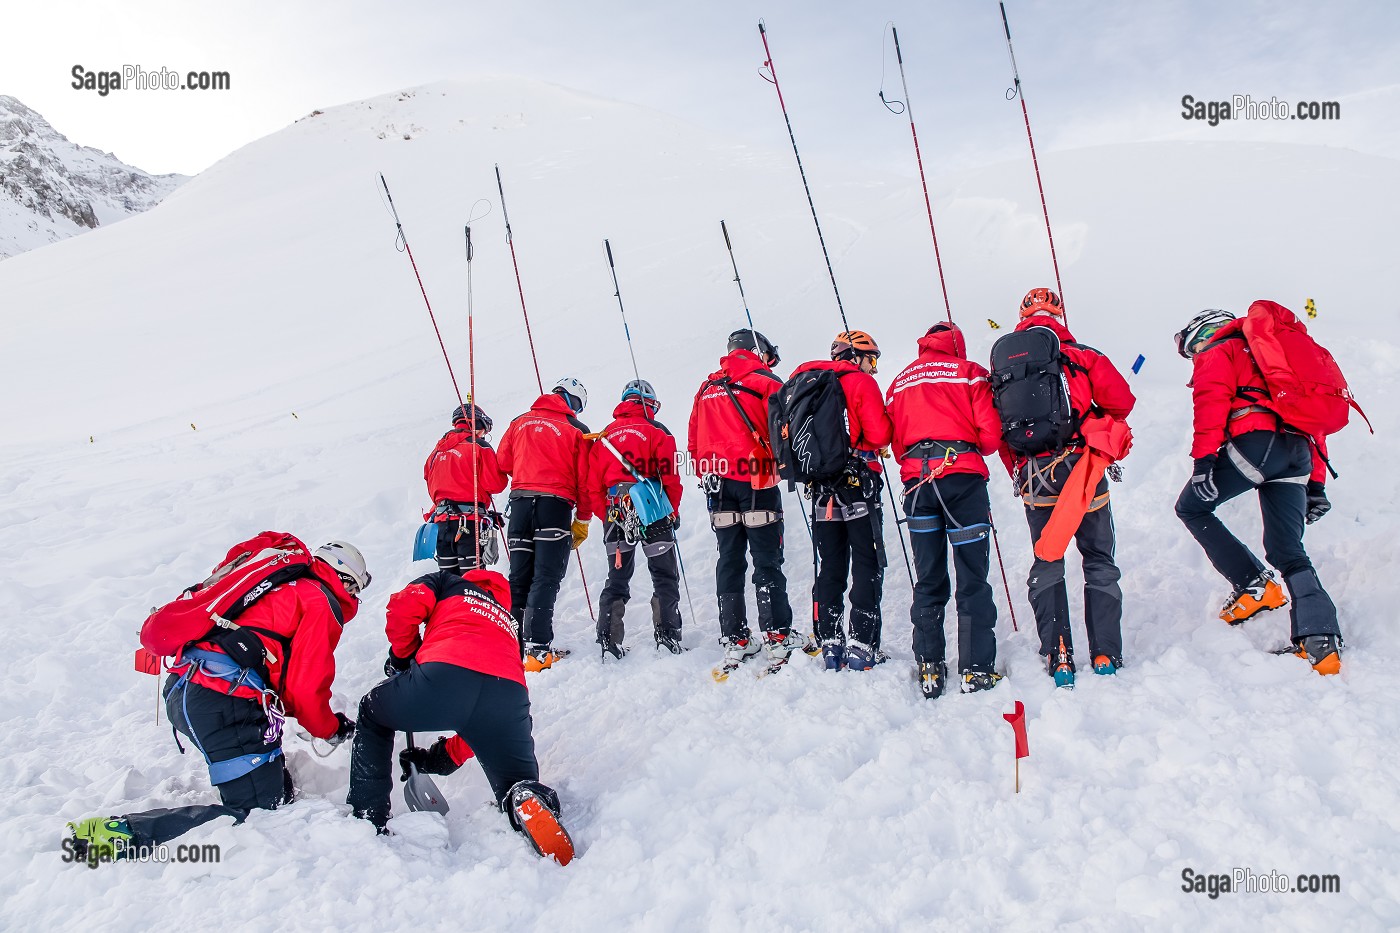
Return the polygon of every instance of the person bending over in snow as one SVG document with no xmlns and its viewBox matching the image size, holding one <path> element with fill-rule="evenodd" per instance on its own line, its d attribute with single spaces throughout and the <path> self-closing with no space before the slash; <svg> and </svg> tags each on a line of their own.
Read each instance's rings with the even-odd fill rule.
<svg viewBox="0 0 1400 933">
<path fill-rule="evenodd" d="M 1341 637 L 1336 607 L 1322 586 L 1302 542 L 1305 525 L 1319 520 L 1331 507 L 1325 493 L 1325 437 L 1312 438 L 1284 426 L 1281 418 L 1265 406 L 1271 399 L 1263 376 L 1244 337 L 1244 321 L 1223 310 L 1207 310 L 1195 317 L 1177 336 L 1178 353 L 1193 364 L 1194 439 L 1192 444 L 1193 474 L 1176 502 L 1175 512 L 1205 551 L 1211 563 L 1235 588 L 1219 614 L 1228 624 L 1240 624 L 1261 611 L 1281 607 L 1287 601 L 1279 584 L 1253 553 L 1229 531 L 1216 515 L 1217 507 L 1250 490 L 1257 490 L 1263 518 L 1263 541 L 1267 560 L 1281 573 L 1290 593 L 1291 636 L 1296 655 L 1306 658 L 1321 675 L 1339 672 Z M 1286 314 L 1292 313 L 1269 301 L 1259 303 Z"/>
<path fill-rule="evenodd" d="M 591 446 L 587 426 L 577 419 L 587 403 L 587 391 L 579 380 L 566 376 L 533 404 L 530 410 L 514 419 L 502 438 L 498 455 L 499 466 L 511 479 L 507 543 L 509 549 L 511 610 L 521 629 L 526 671 L 544 670 L 569 653 L 552 647 L 554 607 L 567 566 L 570 548 L 577 549 L 587 537 L 593 497 L 587 486 Z"/>
<path fill-rule="evenodd" d="M 997 614 L 988 578 L 990 559 L 989 473 L 983 457 L 997 452 L 1001 439 L 1001 421 L 993 405 L 987 370 L 967 359 L 963 332 L 953 323 L 938 323 L 918 341 L 919 357 L 893 380 L 885 400 L 894 428 L 894 449 L 903 482 L 903 500 L 918 579 L 911 608 L 914 652 L 923 696 L 931 699 L 942 695 L 946 686 L 944 616 L 951 589 L 948 567 L 949 545 L 957 578 L 958 650 L 962 693 L 993 688 L 1001 677 L 995 671 L 996 651 L 995 628 Z"/>
<path fill-rule="evenodd" d="M 560 805 L 555 791 L 540 783 L 531 729 L 530 705 L 506 578 L 492 570 L 472 570 L 463 575 L 441 570 L 420 577 L 388 599 L 386 629 L 390 648 L 384 671 L 389 677 L 362 698 L 351 762 L 348 801 L 356 817 L 369 820 L 383 833 L 391 814 L 392 754 L 395 733 L 453 729 L 455 737 L 439 739 L 432 747 L 405 753 L 424 773 L 449 774 L 474 752 L 501 809 L 538 852 L 566 865 L 573 853 L 572 841 L 559 822 Z"/>
<path fill-rule="evenodd" d="M 335 674 L 334 652 L 346 623 L 358 612 L 358 594 L 372 582 L 361 552 L 348 543 L 333 541 L 314 550 L 309 574 L 271 588 L 238 617 L 236 633 L 253 633 L 252 641 L 231 640 L 228 634 L 186 645 L 169 665 L 170 674 L 162 691 L 172 728 L 187 737 L 209 762 L 210 777 L 223 803 L 158 809 L 116 816 L 90 818 L 67 825 L 81 857 L 93 846 L 117 859 L 133 848 L 154 848 L 220 816 L 231 816 L 239 824 L 255 809 L 274 809 L 292 799 L 293 787 L 280 744 L 285 716 L 295 717 L 310 734 L 337 746 L 353 735 L 356 723 L 330 709 L 331 687 Z"/>
<path fill-rule="evenodd" d="M 452 414 L 452 428 L 439 441 L 425 463 L 424 476 L 434 508 L 425 518 L 436 523 L 438 529 L 436 558 L 439 569 L 461 572 L 477 568 L 479 543 L 496 518 L 491 508 L 491 496 L 506 489 L 507 480 L 487 439 L 492 427 L 492 420 L 479 407 L 470 404 L 457 407 Z"/>
<path fill-rule="evenodd" d="M 651 384 L 644 380 L 629 381 L 613 414 L 614 420 L 602 431 L 592 449 L 589 484 L 599 503 L 595 511 L 604 516 L 606 550 L 609 560 L 608 580 L 600 596 L 596 638 L 603 651 L 621 659 L 626 650 L 621 644 L 624 637 L 623 615 L 628 600 L 638 544 L 645 556 L 653 585 L 652 613 L 655 645 L 677 654 L 681 652 L 682 623 L 679 586 L 680 580 L 675 533 L 682 494 L 681 484 L 676 471 L 676 444 L 668 429 L 655 418 L 661 407 Z M 631 490 L 638 479 L 660 479 L 671 513 L 643 527 L 637 515 Z"/>
</svg>

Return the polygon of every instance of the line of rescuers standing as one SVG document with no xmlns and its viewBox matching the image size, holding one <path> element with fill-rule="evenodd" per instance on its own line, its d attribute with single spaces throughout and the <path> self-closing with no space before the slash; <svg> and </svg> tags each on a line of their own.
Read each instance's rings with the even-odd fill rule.
<svg viewBox="0 0 1400 933">
<path fill-rule="evenodd" d="M 953 323 L 934 324 L 918 341 L 918 358 L 895 376 L 883 394 L 875 381 L 882 352 L 869 333 L 845 330 L 833 340 L 828 358 L 798 365 L 786 383 L 771 372 L 780 362 L 777 347 L 755 330 L 734 331 L 725 357 L 694 399 L 688 446 L 705 490 L 719 549 L 716 583 L 722 645 L 731 664 L 763 651 L 781 656 L 796 644 L 782 567 L 784 526 L 778 474 L 801 487 L 814 550 L 813 633 L 826 670 L 866 671 L 883 661 L 881 602 L 886 565 L 883 499 L 894 459 L 915 575 L 911 612 L 913 649 L 921 692 L 931 699 L 942 695 L 950 684 L 945 609 L 954 596 L 958 622 L 957 665 L 959 690 L 976 693 L 996 686 L 996 610 L 989 578 L 992 539 L 987 457 L 999 454 L 1022 501 L 1033 541 L 1040 538 L 1078 463 L 1089 452 L 1082 434 L 1094 417 L 1123 423 L 1135 402 L 1125 380 L 1104 355 L 1075 341 L 1065 325 L 1059 298 L 1049 289 L 1035 289 L 1023 300 L 1017 333 L 1039 328 L 1048 335 L 1068 404 L 1052 417 L 1028 410 L 1022 419 L 1043 435 L 1024 445 L 1008 443 L 1005 427 L 1017 414 L 998 410 L 988 369 L 968 359 L 963 332 Z M 1084 557 L 1086 626 L 1093 669 L 1109 675 L 1122 666 L 1121 596 L 1106 478 L 1102 470 L 1071 534 Z M 1036 558 L 1027 582 L 1047 671 L 1062 686 L 1072 686 L 1075 664 L 1062 548 L 1056 558 Z M 748 626 L 744 588 L 745 550 L 753 559 L 759 635 Z M 754 451 L 767 449 L 770 470 L 754 469 Z M 822 413 L 837 405 L 835 421 Z M 1000 394 L 1016 404 L 1015 391 Z"/>
<path fill-rule="evenodd" d="M 886 565 L 883 494 L 896 468 L 913 564 L 912 641 L 921 692 L 932 699 L 949 689 L 946 604 L 956 597 L 958 688 L 972 693 L 996 686 L 996 611 L 989 576 L 993 540 L 987 457 L 999 456 L 1021 501 L 1036 554 L 1026 581 L 1046 672 L 1061 687 L 1073 687 L 1077 668 L 1063 555 L 1072 541 L 1082 555 L 1086 657 L 1095 673 L 1109 676 L 1123 666 L 1122 598 L 1109 487 L 1132 443 L 1126 420 L 1136 402 L 1125 377 L 1104 354 L 1075 340 L 1055 291 L 1036 287 L 1024 297 L 1015 331 L 997 341 L 990 370 L 968 359 L 964 337 L 955 323 L 935 323 L 918 341 L 918 356 L 882 392 L 874 378 L 882 352 L 870 334 L 848 329 L 834 338 L 828 359 L 801 363 L 786 381 L 773 373 L 780 361 L 777 345 L 753 328 L 733 331 L 725 354 L 694 395 L 685 446 L 703 491 L 717 549 L 714 584 L 725 673 L 760 655 L 777 667 L 799 646 L 820 654 L 826 670 L 866 671 L 883 662 L 881 603 Z M 508 552 L 510 597 L 527 671 L 546 670 L 570 653 L 554 643 L 554 610 L 570 554 L 587 538 L 592 517 L 602 518 L 608 574 L 596 606 L 596 641 L 604 658 L 626 656 L 624 617 L 639 550 L 652 577 L 651 630 L 657 650 L 683 652 L 681 598 L 685 575 L 677 547 L 681 494 L 676 438 L 659 418 L 662 404 L 646 379 L 627 382 L 608 425 L 595 435 L 579 418 L 589 398 L 580 380 L 566 376 L 511 423 L 494 451 L 487 440 L 493 422 L 478 406 L 464 406 L 425 464 L 441 569 L 465 572 L 495 561 L 502 535 Z M 1207 548 L 1228 549 L 1234 590 L 1220 615 L 1233 623 L 1287 602 L 1269 572 L 1220 526 L 1211 508 L 1178 506 L 1178 513 Z M 802 492 L 804 525 L 813 543 L 812 637 L 795 630 L 784 565 L 783 481 Z M 1232 445 L 1235 402 L 1201 398 L 1197 392 L 1197 435 Z M 1301 518 L 1276 534 L 1302 555 Z M 498 517 L 491 497 L 509 488 L 507 518 Z M 1314 575 L 1297 584 L 1315 604 Z"/>
</svg>

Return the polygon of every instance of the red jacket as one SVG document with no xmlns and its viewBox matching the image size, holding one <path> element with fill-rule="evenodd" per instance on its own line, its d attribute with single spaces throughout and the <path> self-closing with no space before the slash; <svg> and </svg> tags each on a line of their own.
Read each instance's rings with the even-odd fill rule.
<svg viewBox="0 0 1400 933">
<path fill-rule="evenodd" d="M 755 460 L 772 460 L 768 420 L 768 399 L 782 387 L 782 381 L 770 371 L 753 351 L 737 349 L 720 359 L 720 369 L 711 374 L 695 395 L 689 423 L 687 449 L 699 474 L 716 473 L 723 477 L 748 482 L 760 489 L 777 485 L 776 473 L 765 471 L 762 477 L 756 476 Z M 751 431 L 723 386 L 717 383 L 728 379 L 729 388 L 756 431 Z"/>
<path fill-rule="evenodd" d="M 418 663 L 441 662 L 525 684 L 516 623 L 510 613 L 511 598 L 507 579 L 498 572 L 478 569 L 459 575 L 453 572 L 437 571 L 422 576 L 388 599 L 386 629 L 392 653 L 398 658 L 414 657 Z"/>
<path fill-rule="evenodd" d="M 848 427 L 853 448 L 858 452 L 874 453 L 889 445 L 893 436 L 893 426 L 878 385 L 872 376 L 863 372 L 854 361 L 817 360 L 802 364 L 793 371 L 793 375 L 814 370 L 829 370 L 842 374 L 838 381 L 845 397 Z M 880 470 L 878 457 L 868 464 L 875 470 Z"/>
<path fill-rule="evenodd" d="M 1074 414 L 1081 419 L 1089 416 L 1096 407 L 1098 412 L 1125 423 L 1136 401 L 1125 379 L 1108 358 L 1093 348 L 1078 344 L 1061 319 L 1049 314 L 1035 314 L 1021 321 L 1014 330 L 1020 331 L 1037 326 L 1049 328 L 1059 337 L 1063 352 L 1075 366 L 1065 368 L 1071 405 Z M 1013 471 L 1015 459 L 1003 441 L 999 451 L 1009 473 Z"/>
<path fill-rule="evenodd" d="M 425 462 L 424 476 L 433 505 L 446 501 L 487 505 L 491 496 L 504 490 L 507 484 L 507 476 L 499 468 L 496 453 L 486 441 L 476 439 L 470 429 L 464 427 L 451 429 L 439 441 Z"/>
<path fill-rule="evenodd" d="M 676 469 L 676 443 L 669 431 L 661 424 L 650 417 L 642 401 L 634 398 L 621 402 L 613 411 L 614 420 L 601 433 L 627 460 L 640 477 L 660 479 L 674 511 L 678 513 L 682 495 L 682 485 Z M 602 442 L 601 438 L 593 444 L 589 486 L 595 497 L 593 509 L 596 514 L 604 514 L 608 488 L 618 483 L 633 482 L 634 477 Z"/>
<path fill-rule="evenodd" d="M 924 464 L 920 458 L 905 459 L 906 450 L 924 440 L 963 441 L 976 447 L 978 451 L 961 453 L 944 468 L 944 474 L 971 473 L 988 479 L 989 473 L 983 456 L 996 452 L 1001 442 L 1001 421 L 993 404 L 987 369 L 967 360 L 962 331 L 954 329 L 929 334 L 918 340 L 919 357 L 895 378 L 886 396 L 887 409 L 894 426 L 894 452 L 901 465 L 901 480 L 919 479 Z M 941 460 L 929 462 L 930 469 L 937 469 Z"/>
<path fill-rule="evenodd" d="M 1254 388 L 1268 396 L 1265 381 L 1243 337 L 1244 319 L 1239 319 L 1221 328 L 1212 338 L 1211 345 L 1193 356 L 1193 373 L 1194 433 L 1190 456 L 1198 458 L 1218 453 L 1228 438 L 1259 430 L 1274 432 L 1280 430 L 1280 419 L 1274 414 L 1258 407 L 1254 401 L 1240 394 L 1240 388 Z M 1323 483 L 1326 478 L 1326 438 L 1312 439 L 1321 456 L 1315 457 L 1311 479 Z"/>
<path fill-rule="evenodd" d="M 335 676 L 334 651 L 340 640 L 344 624 L 352 620 L 358 609 L 358 601 L 348 594 L 338 575 L 324 561 L 312 560 L 313 577 L 303 577 L 281 585 L 268 592 L 238 618 L 240 627 L 252 628 L 267 648 L 270 687 L 279 695 L 287 715 L 294 717 L 313 736 L 324 739 L 334 736 L 340 725 L 330 707 L 331 685 Z M 191 682 L 228 694 L 228 682 L 196 673 Z M 242 686 L 231 695 L 257 698 L 257 692 Z M 218 650 L 217 646 L 203 641 L 195 647 Z"/>
<path fill-rule="evenodd" d="M 585 437 L 589 429 L 579 421 L 561 396 L 550 393 L 538 398 L 529 411 L 513 420 L 502 437 L 497 458 L 500 469 L 511 478 L 512 493 L 529 492 L 559 496 L 573 503 L 577 510 L 577 520 L 586 522 L 592 518 L 592 494 L 587 486 L 592 442 Z"/>
</svg>

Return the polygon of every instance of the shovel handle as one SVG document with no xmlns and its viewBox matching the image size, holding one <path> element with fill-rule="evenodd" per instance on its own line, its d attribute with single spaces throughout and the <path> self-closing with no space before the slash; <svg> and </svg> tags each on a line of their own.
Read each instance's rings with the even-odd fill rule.
<svg viewBox="0 0 1400 933">
<path fill-rule="evenodd" d="M 408 749 L 415 749 L 416 747 L 413 734 L 412 732 L 405 732 Z M 409 773 L 412 777 L 420 774 L 415 764 L 410 762 L 408 766 Z"/>
</svg>

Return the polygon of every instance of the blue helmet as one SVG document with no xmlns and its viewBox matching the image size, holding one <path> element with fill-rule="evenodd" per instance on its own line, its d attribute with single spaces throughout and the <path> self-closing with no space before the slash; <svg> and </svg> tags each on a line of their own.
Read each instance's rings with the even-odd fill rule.
<svg viewBox="0 0 1400 933">
<path fill-rule="evenodd" d="M 654 412 L 660 410 L 660 403 L 656 396 L 655 390 L 651 383 L 646 380 L 637 379 L 628 383 L 622 392 L 621 401 L 626 401 L 633 398 L 640 399 Z"/>
</svg>

